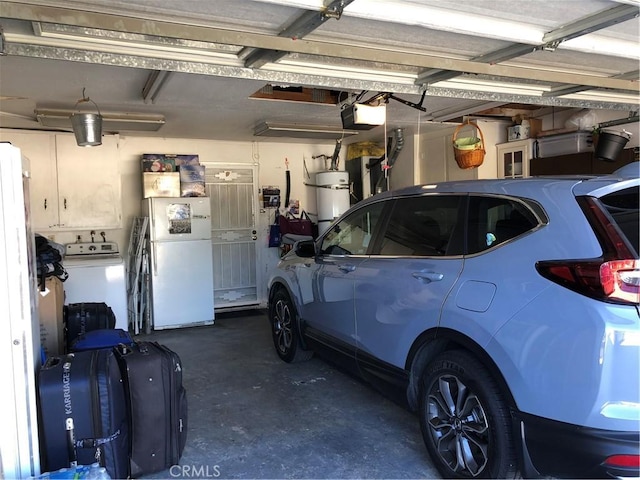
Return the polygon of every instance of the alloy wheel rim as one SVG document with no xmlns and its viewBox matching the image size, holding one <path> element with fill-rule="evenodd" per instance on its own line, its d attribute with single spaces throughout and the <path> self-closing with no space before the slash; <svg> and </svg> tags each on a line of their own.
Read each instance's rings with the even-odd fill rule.
<svg viewBox="0 0 640 480">
<path fill-rule="evenodd" d="M 291 312 L 288 304 L 280 299 L 275 306 L 275 316 L 273 325 L 277 348 L 281 353 L 286 354 L 291 347 L 292 339 L 292 327 Z"/>
<path fill-rule="evenodd" d="M 489 427 L 484 409 L 476 395 L 454 375 L 443 375 L 433 382 L 428 392 L 427 413 L 429 428 L 437 453 L 444 463 L 455 473 L 476 477 L 483 472 L 488 462 L 488 452 L 490 445 Z"/>
</svg>

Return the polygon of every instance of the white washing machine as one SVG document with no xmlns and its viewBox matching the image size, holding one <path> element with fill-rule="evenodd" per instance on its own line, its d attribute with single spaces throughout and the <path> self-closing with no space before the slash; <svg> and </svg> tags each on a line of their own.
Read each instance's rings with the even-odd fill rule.
<svg viewBox="0 0 640 480">
<path fill-rule="evenodd" d="M 68 279 L 63 283 L 65 294 L 65 304 L 93 302 L 105 302 L 113 311 L 116 318 L 116 328 L 128 330 L 128 314 L 126 284 L 126 271 L 124 259 L 119 253 L 117 245 L 113 242 L 82 243 L 67 244 L 63 265 L 68 273 Z"/>
</svg>

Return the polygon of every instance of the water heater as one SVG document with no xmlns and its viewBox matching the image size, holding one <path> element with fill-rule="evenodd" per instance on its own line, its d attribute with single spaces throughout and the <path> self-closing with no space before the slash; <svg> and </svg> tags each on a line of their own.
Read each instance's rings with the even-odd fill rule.
<svg viewBox="0 0 640 480">
<path fill-rule="evenodd" d="M 349 194 L 349 174 L 345 171 L 326 171 L 316 173 L 315 184 L 317 192 L 318 228 L 320 234 L 327 230 L 332 221 L 343 213 L 350 207 Z"/>
</svg>

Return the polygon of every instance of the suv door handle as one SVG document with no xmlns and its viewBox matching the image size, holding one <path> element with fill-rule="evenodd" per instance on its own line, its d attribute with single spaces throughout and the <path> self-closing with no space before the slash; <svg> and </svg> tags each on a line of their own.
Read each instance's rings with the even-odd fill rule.
<svg viewBox="0 0 640 480">
<path fill-rule="evenodd" d="M 415 278 L 424 282 L 424 283 L 428 283 L 437 281 L 441 281 L 444 277 L 443 273 L 429 272 L 415 272 L 411 274 Z"/>
<path fill-rule="evenodd" d="M 356 266 L 352 264 L 342 264 L 338 266 L 338 268 L 339 270 L 345 273 L 353 272 L 356 268 Z"/>
</svg>

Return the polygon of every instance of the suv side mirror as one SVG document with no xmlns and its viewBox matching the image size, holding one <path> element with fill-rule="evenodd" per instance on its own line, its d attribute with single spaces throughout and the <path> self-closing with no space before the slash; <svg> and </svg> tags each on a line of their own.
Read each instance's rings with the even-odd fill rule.
<svg viewBox="0 0 640 480">
<path fill-rule="evenodd" d="M 296 255 L 303 258 L 311 258 L 316 256 L 315 248 L 315 242 L 312 240 L 302 240 L 297 242 L 296 242 L 294 247 Z"/>
</svg>

